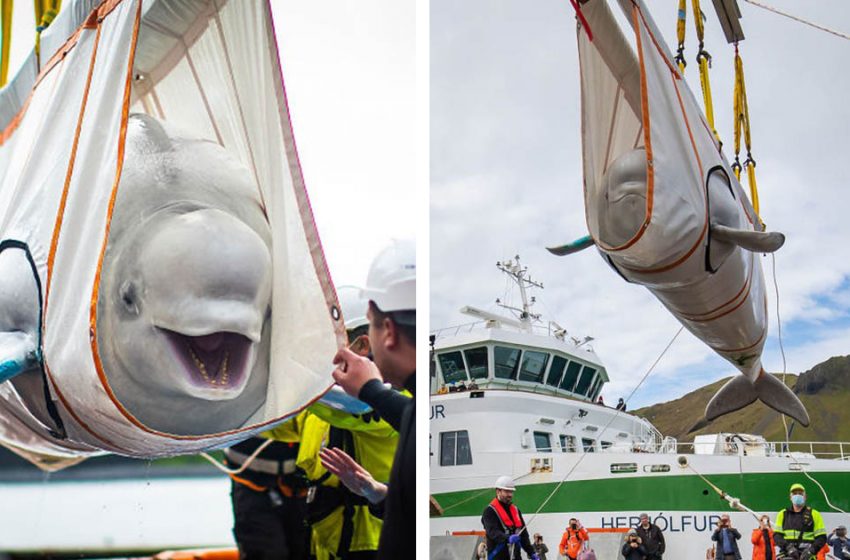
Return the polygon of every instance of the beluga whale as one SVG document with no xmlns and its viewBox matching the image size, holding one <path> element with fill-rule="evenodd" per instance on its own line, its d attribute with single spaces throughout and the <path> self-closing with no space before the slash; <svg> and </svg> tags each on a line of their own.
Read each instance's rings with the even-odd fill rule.
<svg viewBox="0 0 850 560">
<path fill-rule="evenodd" d="M 709 421 L 758 401 L 808 426 L 810 418 L 803 404 L 785 384 L 762 367 L 762 352 L 767 334 L 767 303 L 765 285 L 759 254 L 777 251 L 785 242 L 783 233 L 767 231 L 723 154 L 694 97 L 680 73 L 642 0 L 618 0 L 635 34 L 628 40 L 604 0 L 585 0 L 580 6 L 578 37 L 581 66 L 584 196 L 589 236 L 548 249 L 556 255 L 566 255 L 595 246 L 611 268 L 626 281 L 644 286 L 670 311 L 683 326 L 741 372 L 722 387 L 707 404 L 704 414 Z"/>
<path fill-rule="evenodd" d="M 243 425 L 264 403 L 268 380 L 269 320 L 272 287 L 271 232 L 251 172 L 218 144 L 176 131 L 149 115 L 133 114 L 128 118 L 125 161 L 115 203 L 97 299 L 96 341 L 101 370 L 117 401 L 139 422 L 156 431 L 184 435 L 217 433 Z M 2 251 L 0 259 L 0 381 L 9 379 L 26 395 L 41 382 L 37 373 L 41 366 L 39 292 L 30 267 L 21 251 Z M 49 422 L 43 398 L 32 398 L 30 404 Z"/>
</svg>

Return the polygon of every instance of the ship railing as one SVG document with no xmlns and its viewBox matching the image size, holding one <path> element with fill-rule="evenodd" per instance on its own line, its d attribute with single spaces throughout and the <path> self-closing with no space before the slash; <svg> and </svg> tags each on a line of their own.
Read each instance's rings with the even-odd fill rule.
<svg viewBox="0 0 850 560">
<path fill-rule="evenodd" d="M 788 457 L 794 459 L 809 459 L 814 458 L 850 461 L 850 442 L 830 441 L 794 441 L 786 442 L 732 439 L 704 443 L 684 442 L 678 442 L 675 438 L 666 437 L 656 449 L 645 448 L 641 450 L 649 452 L 713 455 L 765 456 L 776 457 Z"/>
<path fill-rule="evenodd" d="M 479 329 L 485 329 L 493 327 L 496 323 L 500 324 L 500 328 L 520 332 L 530 332 L 534 334 L 545 335 L 556 338 L 560 340 L 565 340 L 565 333 L 550 321 L 547 325 L 535 324 L 528 325 L 528 330 L 518 328 L 507 323 L 501 323 L 495 320 L 481 320 L 462 324 L 454 326 L 440 328 L 430 333 L 436 341 L 442 338 L 452 337 L 473 332 Z M 582 343 L 582 348 L 591 352 L 593 347 L 586 343 Z M 579 342 L 573 341 L 574 345 Z"/>
</svg>

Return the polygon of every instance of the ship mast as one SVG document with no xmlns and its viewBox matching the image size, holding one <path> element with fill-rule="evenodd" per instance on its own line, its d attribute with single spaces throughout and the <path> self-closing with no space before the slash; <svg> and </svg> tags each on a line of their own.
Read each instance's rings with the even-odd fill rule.
<svg viewBox="0 0 850 560">
<path fill-rule="evenodd" d="M 531 312 L 531 308 L 537 300 L 533 296 L 529 299 L 526 289 L 533 287 L 543 289 L 543 284 L 539 282 L 532 280 L 528 274 L 527 267 L 523 267 L 520 263 L 520 258 L 517 254 L 513 260 L 502 261 L 496 263 L 497 268 L 509 276 L 519 288 L 522 304 L 521 308 L 510 306 L 503 303 L 498 298 L 496 301 L 497 305 L 513 312 L 517 313 L 522 329 L 528 331 L 532 331 L 532 322 L 540 320 L 540 314 L 535 314 Z"/>
</svg>

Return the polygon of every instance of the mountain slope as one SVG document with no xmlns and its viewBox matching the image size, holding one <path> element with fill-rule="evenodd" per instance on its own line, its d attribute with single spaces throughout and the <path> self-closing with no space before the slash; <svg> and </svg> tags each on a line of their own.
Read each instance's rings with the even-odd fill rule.
<svg viewBox="0 0 850 560">
<path fill-rule="evenodd" d="M 635 414 L 648 419 L 665 435 L 676 437 L 681 442 L 692 441 L 695 435 L 722 432 L 740 432 L 764 435 L 769 441 L 780 441 L 785 438 L 781 415 L 759 402 L 710 422 L 704 420 L 704 407 L 716 392 L 729 378 L 726 378 L 691 392 L 678 399 L 635 410 Z M 791 441 L 850 441 L 850 355 L 832 358 L 799 375 L 786 375 L 786 382 L 796 393 L 808 410 L 811 420 L 808 429 L 798 425 L 793 426 Z M 787 419 L 789 427 L 793 421 Z"/>
</svg>

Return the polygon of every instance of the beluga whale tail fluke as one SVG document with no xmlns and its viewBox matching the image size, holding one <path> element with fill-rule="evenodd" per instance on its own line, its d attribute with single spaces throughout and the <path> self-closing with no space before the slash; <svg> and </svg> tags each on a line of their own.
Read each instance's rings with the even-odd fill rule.
<svg viewBox="0 0 850 560">
<path fill-rule="evenodd" d="M 734 376 L 715 394 L 706 407 L 705 412 L 706 419 L 710 421 L 724 415 L 741 409 L 758 400 L 776 411 L 791 417 L 805 427 L 809 425 L 810 419 L 805 407 L 796 395 L 777 377 L 760 369 L 758 376 L 754 381 L 743 375 Z"/>
</svg>

